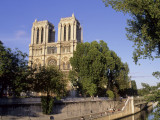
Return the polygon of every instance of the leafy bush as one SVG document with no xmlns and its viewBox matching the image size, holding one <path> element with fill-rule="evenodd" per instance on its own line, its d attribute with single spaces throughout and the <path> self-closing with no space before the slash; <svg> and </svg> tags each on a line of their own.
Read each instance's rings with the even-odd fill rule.
<svg viewBox="0 0 160 120">
<path fill-rule="evenodd" d="M 108 97 L 112 99 L 114 98 L 114 94 L 113 91 L 109 90 L 106 91 L 108 92 L 106 92 Z"/>
<path fill-rule="evenodd" d="M 44 114 L 51 114 L 52 110 L 53 110 L 54 100 L 51 96 L 44 96 L 42 97 L 41 98 L 42 110 Z"/>
</svg>

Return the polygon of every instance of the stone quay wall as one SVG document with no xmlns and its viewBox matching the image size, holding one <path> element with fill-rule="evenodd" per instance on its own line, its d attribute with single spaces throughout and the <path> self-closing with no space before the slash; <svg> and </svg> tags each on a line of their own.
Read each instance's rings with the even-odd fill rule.
<svg viewBox="0 0 160 120">
<path fill-rule="evenodd" d="M 52 114 L 55 118 L 65 119 L 81 116 L 85 116 L 85 115 L 98 113 L 111 109 L 116 108 L 119 103 L 119 101 L 115 101 L 104 98 L 74 98 L 66 100 L 56 101 L 53 108 Z M 24 116 L 37 117 L 42 115 L 41 100 L 40 98 L 8 98 L 10 99 L 4 98 L 6 99 L 0 99 L 0 115 L 3 116 Z"/>
<path fill-rule="evenodd" d="M 151 102 L 146 102 L 142 101 L 144 102 L 138 101 L 140 102 L 135 104 L 134 102 L 138 100 L 134 100 L 134 99 L 133 97 L 129 97 L 125 103 L 125 105 L 122 109 L 121 111 L 117 111 L 113 113 L 108 115 L 104 114 L 102 115 L 104 116 L 98 116 L 100 117 L 95 120 L 117 120 L 121 118 L 125 118 L 124 117 L 132 115 L 139 112 L 144 109 L 152 106 L 154 104 Z"/>
<path fill-rule="evenodd" d="M 41 99 L 39 98 L 1 98 L 0 101 L 0 115 L 3 116 L 30 116 L 28 115 L 32 116 L 36 116 L 40 113 L 42 112 L 41 103 Z"/>
<path fill-rule="evenodd" d="M 54 115 L 63 116 L 64 119 L 69 118 L 67 119 L 71 118 L 83 116 L 87 115 L 94 114 L 106 111 L 112 109 L 116 108 L 119 104 L 120 101 L 106 100 L 92 100 L 88 101 L 85 101 L 65 102 L 61 104 L 58 104 L 54 105 L 53 112 Z"/>
</svg>

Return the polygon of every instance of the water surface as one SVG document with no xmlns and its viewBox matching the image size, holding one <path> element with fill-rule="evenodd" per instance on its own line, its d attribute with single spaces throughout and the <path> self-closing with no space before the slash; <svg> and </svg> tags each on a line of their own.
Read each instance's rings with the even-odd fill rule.
<svg viewBox="0 0 160 120">
<path fill-rule="evenodd" d="M 152 120 L 154 116 L 151 114 L 153 111 L 153 107 L 149 107 L 148 109 L 142 110 L 142 111 L 130 116 L 119 119 L 120 120 Z"/>
</svg>

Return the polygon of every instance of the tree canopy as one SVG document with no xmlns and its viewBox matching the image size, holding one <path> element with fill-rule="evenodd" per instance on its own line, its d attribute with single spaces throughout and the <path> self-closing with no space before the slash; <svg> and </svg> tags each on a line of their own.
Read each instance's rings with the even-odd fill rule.
<svg viewBox="0 0 160 120">
<path fill-rule="evenodd" d="M 33 81 L 33 82 L 32 86 L 33 84 L 34 91 L 39 92 L 46 93 L 48 97 L 49 96 L 50 96 L 54 94 L 54 95 L 59 97 L 64 96 L 66 92 L 67 81 L 68 80 L 64 79 L 64 75 L 63 74 L 59 69 L 54 66 L 42 66 L 39 71 L 35 73 L 35 77 Z"/>
<path fill-rule="evenodd" d="M 23 53 L 17 49 L 14 51 L 11 50 L 11 49 L 4 47 L 3 43 L 0 40 L 0 80 L 1 90 L 0 95 L 2 98 L 4 90 L 8 90 L 7 89 L 13 93 L 15 95 L 19 95 L 22 91 L 27 89 L 28 87 L 27 80 L 30 78 L 26 77 L 29 75 L 29 71 L 26 58 L 27 56 L 27 54 Z"/>
<path fill-rule="evenodd" d="M 103 0 L 106 6 L 110 6 L 117 11 L 123 12 L 124 13 L 128 13 L 131 17 L 132 18 L 127 21 L 128 23 L 128 28 L 126 28 L 127 32 L 127 35 L 128 39 L 134 42 L 134 45 L 135 49 L 133 53 L 133 57 L 136 64 L 137 63 L 139 59 L 143 59 L 150 58 L 153 60 L 155 58 L 159 58 L 160 56 L 160 1 L 158 0 Z M 145 87 L 143 88 L 145 89 L 139 90 L 139 94 L 144 94 L 152 92 L 150 90 L 154 91 L 154 94 L 151 95 L 147 98 L 151 101 L 160 101 L 159 97 L 160 93 L 159 89 L 155 86 L 156 87 L 151 87 L 147 84 L 142 83 L 144 84 L 141 85 Z M 157 110 L 157 112 L 158 114 L 155 114 L 155 119 L 160 118 L 159 113 L 160 109 L 160 105 L 159 103 Z M 154 72 L 153 71 L 153 76 L 154 76 L 159 79 L 160 77 L 160 72 L 158 71 Z"/>
<path fill-rule="evenodd" d="M 52 112 L 54 99 L 53 98 L 52 96 L 56 96 L 54 97 L 59 98 L 66 95 L 66 91 L 67 83 L 68 83 L 64 76 L 64 74 L 55 66 L 43 66 L 36 71 L 35 76 L 33 80 L 32 87 L 33 85 L 33 90 L 37 92 L 46 93 L 46 96 L 43 96 L 41 99 L 43 113 L 48 114 L 50 114 Z"/>
<path fill-rule="evenodd" d="M 133 57 L 136 64 L 138 60 L 138 59 L 145 58 L 143 59 L 150 58 L 159 57 L 160 53 L 160 8 L 160 1 L 158 0 L 103 0 L 106 6 L 110 6 L 117 11 L 118 11 L 125 13 L 129 13 L 127 14 L 131 15 L 131 19 L 127 19 L 128 25 L 127 29 L 126 27 L 127 33 L 127 35 L 128 39 L 134 42 L 135 51 L 133 53 Z"/>
<path fill-rule="evenodd" d="M 70 71 L 69 77 L 74 86 L 77 86 L 81 94 L 86 95 L 92 96 L 97 95 L 102 96 L 106 94 L 106 90 L 109 89 L 114 91 L 115 92 L 119 92 L 115 90 L 123 90 L 127 88 L 128 88 L 128 77 L 129 69 L 127 63 L 123 63 L 121 60 L 114 51 L 109 50 L 108 46 L 105 42 L 101 40 L 100 42 L 94 41 L 90 43 L 86 42 L 87 43 L 79 43 L 77 46 L 76 51 L 74 51 L 73 56 L 70 60 L 70 62 L 72 66 L 72 71 Z"/>
<path fill-rule="evenodd" d="M 137 86 L 135 80 L 133 80 L 132 79 L 131 84 L 132 95 L 136 96 L 137 94 Z"/>
<path fill-rule="evenodd" d="M 138 90 L 138 95 L 143 96 L 144 96 L 146 100 L 153 102 L 157 102 L 158 101 L 159 103 L 160 99 L 160 83 L 159 83 L 155 86 L 150 86 L 150 85 L 146 83 L 142 83 L 142 87 L 144 88 Z M 160 116 L 159 112 L 160 114 L 160 104 L 158 103 L 157 107 L 153 112 L 154 118 L 155 120 L 159 120 Z"/>
</svg>

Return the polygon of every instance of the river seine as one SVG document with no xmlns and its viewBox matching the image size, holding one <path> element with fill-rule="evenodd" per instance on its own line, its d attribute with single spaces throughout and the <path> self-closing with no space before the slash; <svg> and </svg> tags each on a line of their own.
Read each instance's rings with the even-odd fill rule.
<svg viewBox="0 0 160 120">
<path fill-rule="evenodd" d="M 153 111 L 153 107 L 149 107 L 149 108 L 135 114 L 130 116 L 119 119 L 117 120 L 152 120 L 154 116 L 151 114 Z"/>
</svg>

